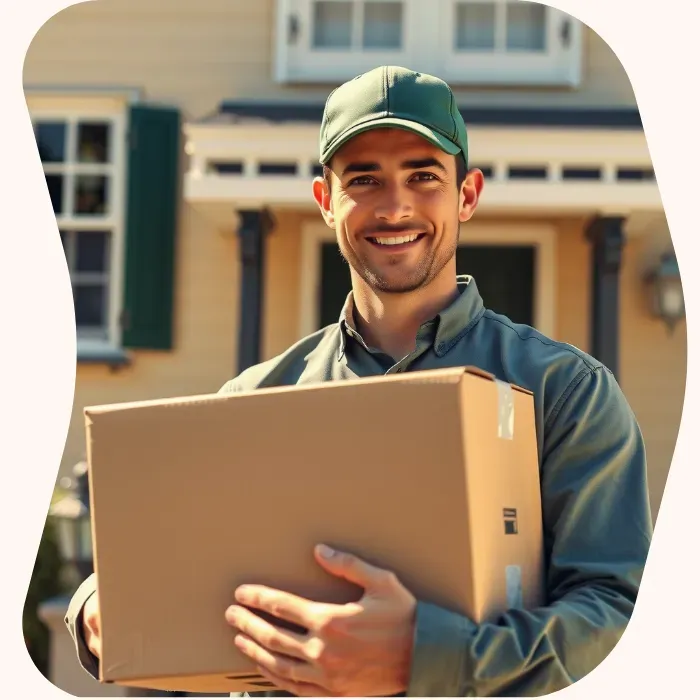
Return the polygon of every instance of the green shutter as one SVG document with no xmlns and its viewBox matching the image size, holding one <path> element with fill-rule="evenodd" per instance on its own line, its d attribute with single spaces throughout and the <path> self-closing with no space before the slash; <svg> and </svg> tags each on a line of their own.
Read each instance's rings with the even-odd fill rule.
<svg viewBox="0 0 700 700">
<path fill-rule="evenodd" d="M 179 193 L 179 171 L 181 142 L 180 115 L 177 109 L 139 105 L 130 109 L 128 164 L 126 189 L 127 195 L 124 305 L 122 319 L 122 345 L 127 348 L 170 350 L 173 344 L 173 310 L 175 247 Z"/>
</svg>

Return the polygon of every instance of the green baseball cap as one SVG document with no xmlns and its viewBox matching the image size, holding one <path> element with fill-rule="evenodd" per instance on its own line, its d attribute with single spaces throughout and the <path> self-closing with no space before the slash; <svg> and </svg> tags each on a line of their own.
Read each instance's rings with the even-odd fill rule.
<svg viewBox="0 0 700 700">
<path fill-rule="evenodd" d="M 335 152 L 354 136 L 373 129 L 390 127 L 402 129 L 418 134 L 445 152 L 454 155 L 462 152 L 468 164 L 468 145 L 466 127 L 450 86 L 439 78 L 396 66 L 382 66 L 356 77 L 333 90 L 327 99 L 322 120 L 320 140 L 320 163 L 327 164 Z"/>
</svg>

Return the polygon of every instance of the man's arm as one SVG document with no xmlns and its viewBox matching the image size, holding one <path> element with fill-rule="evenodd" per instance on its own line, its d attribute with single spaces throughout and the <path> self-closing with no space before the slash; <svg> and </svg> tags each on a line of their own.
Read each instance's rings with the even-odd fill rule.
<svg viewBox="0 0 700 700">
<path fill-rule="evenodd" d="M 93 573 L 78 588 L 71 600 L 64 620 L 75 645 L 79 663 L 95 679 L 99 679 L 99 660 L 90 651 L 86 643 L 83 626 L 83 614 L 85 605 L 90 597 L 96 593 L 96 577 Z"/>
<path fill-rule="evenodd" d="M 608 656 L 623 634 L 633 611 L 652 535 L 652 524 L 648 497 L 645 449 L 636 419 L 612 374 L 605 367 L 582 371 L 570 384 L 545 424 L 542 483 L 545 548 L 547 556 L 547 605 L 537 610 L 509 610 L 490 623 L 477 625 L 461 616 L 424 602 L 418 605 L 409 696 L 539 696 L 553 692 L 580 680 Z"/>
</svg>

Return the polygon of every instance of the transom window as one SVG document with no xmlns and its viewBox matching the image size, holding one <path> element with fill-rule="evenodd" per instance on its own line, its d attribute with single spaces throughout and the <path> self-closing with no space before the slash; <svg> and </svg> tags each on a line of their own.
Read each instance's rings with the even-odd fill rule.
<svg viewBox="0 0 700 700">
<path fill-rule="evenodd" d="M 123 155 L 119 150 L 124 144 L 123 122 L 118 115 L 47 112 L 32 112 L 33 128 L 50 198 L 56 218 L 72 284 L 79 349 L 98 348 L 117 345 L 118 324 L 116 302 L 119 290 L 118 262 L 121 252 L 121 240 Z"/>
<path fill-rule="evenodd" d="M 580 66 L 580 25 L 576 20 L 558 10 L 533 2 L 506 0 L 278 0 L 277 76 L 281 82 L 339 82 L 381 64 L 399 64 L 438 75 L 457 85 L 572 85 L 578 83 Z"/>
</svg>

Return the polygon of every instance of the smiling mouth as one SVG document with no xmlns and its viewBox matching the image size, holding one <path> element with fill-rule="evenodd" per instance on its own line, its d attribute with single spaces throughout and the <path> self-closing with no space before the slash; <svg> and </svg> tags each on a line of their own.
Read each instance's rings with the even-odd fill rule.
<svg viewBox="0 0 700 700">
<path fill-rule="evenodd" d="M 400 246 L 413 243 L 423 238 L 427 234 L 421 233 L 408 234 L 408 235 L 392 237 L 387 236 L 381 237 L 369 237 L 368 240 L 373 244 L 377 246 L 386 247 Z"/>
</svg>

